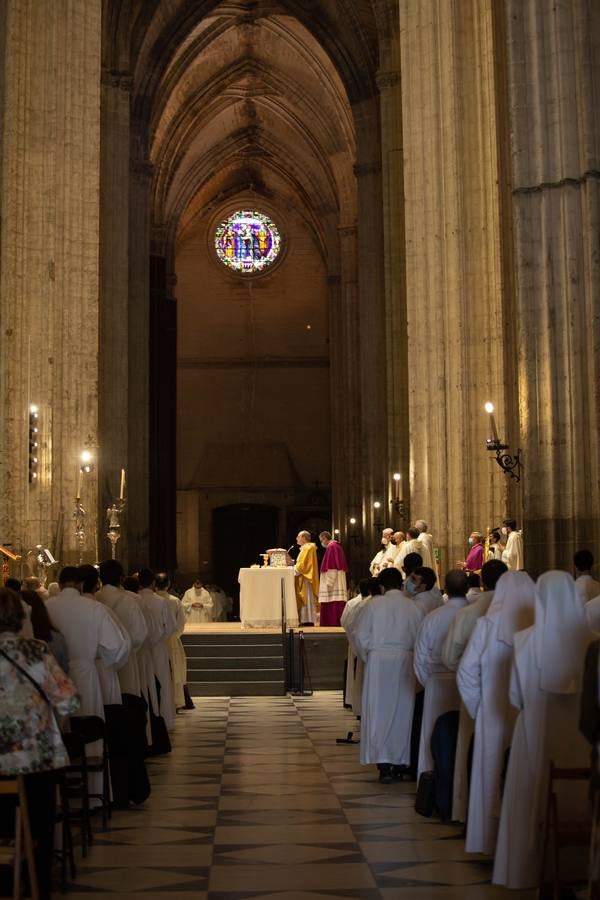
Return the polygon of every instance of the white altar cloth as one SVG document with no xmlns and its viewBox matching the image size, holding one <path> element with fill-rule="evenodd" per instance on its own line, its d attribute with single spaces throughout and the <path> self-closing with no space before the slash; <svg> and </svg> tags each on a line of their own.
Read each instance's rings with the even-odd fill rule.
<svg viewBox="0 0 600 900">
<path fill-rule="evenodd" d="M 280 627 L 282 618 L 281 583 L 283 578 L 285 598 L 286 622 L 287 627 L 295 627 L 299 625 L 294 585 L 294 571 L 292 567 L 268 567 L 264 568 L 240 568 L 238 579 L 240 586 L 240 616 L 242 627 Z"/>
</svg>

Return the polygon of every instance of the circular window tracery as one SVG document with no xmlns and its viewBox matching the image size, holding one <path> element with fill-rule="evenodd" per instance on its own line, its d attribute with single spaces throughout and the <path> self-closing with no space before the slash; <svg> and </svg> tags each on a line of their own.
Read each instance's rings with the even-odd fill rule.
<svg viewBox="0 0 600 900">
<path fill-rule="evenodd" d="M 278 229 L 269 216 L 255 210 L 244 209 L 236 211 L 219 224 L 215 232 L 214 244 L 217 256 L 223 264 L 233 271 L 243 274 L 256 274 L 263 271 L 273 264 L 279 255 L 281 247 L 281 236 Z"/>
</svg>

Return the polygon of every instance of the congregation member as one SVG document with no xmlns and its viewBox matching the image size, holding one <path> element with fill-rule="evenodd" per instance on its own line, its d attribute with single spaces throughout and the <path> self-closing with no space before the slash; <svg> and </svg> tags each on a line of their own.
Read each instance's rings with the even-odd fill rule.
<svg viewBox="0 0 600 900">
<path fill-rule="evenodd" d="M 33 637 L 46 643 L 49 651 L 55 658 L 63 672 L 68 675 L 69 669 L 69 662 L 68 649 L 64 637 L 53 625 L 49 616 L 46 604 L 35 591 L 22 591 L 21 596 L 30 611 L 31 636 L 22 630 L 21 637 Z"/>
<path fill-rule="evenodd" d="M 412 597 L 413 591 L 413 584 L 411 578 L 417 568 L 422 567 L 423 563 L 421 555 L 417 553 L 411 553 L 404 557 L 403 564 L 403 570 L 399 569 L 397 570 L 404 573 L 405 578 L 403 591 L 406 596 Z"/>
<path fill-rule="evenodd" d="M 333 539 L 330 532 L 324 531 L 319 534 L 320 542 L 325 551 L 320 570 L 318 599 L 319 607 L 319 625 L 324 626 L 339 627 L 347 598 L 346 574 L 348 570 L 348 566 L 344 551 L 340 543 Z"/>
<path fill-rule="evenodd" d="M 156 575 L 149 569 L 143 567 L 138 574 L 140 589 L 138 596 L 140 603 L 147 613 L 151 622 L 149 632 L 151 661 L 156 684 L 155 697 L 151 697 L 153 702 L 152 709 L 155 715 L 163 719 L 168 732 L 173 729 L 175 722 L 175 710 L 173 702 L 168 646 L 168 640 L 177 629 L 177 623 L 167 602 L 155 593 Z"/>
<path fill-rule="evenodd" d="M 25 614 L 20 596 L 14 591 L 5 587 L 0 589 L 0 708 L 2 715 L 2 740 L 0 746 L 0 778 L 24 777 L 31 832 L 34 842 L 35 866 L 39 900 L 50 900 L 52 879 L 51 872 L 54 838 L 56 799 L 56 772 L 70 763 L 56 719 L 74 714 L 78 711 L 80 702 L 75 684 L 66 676 L 44 642 L 20 635 Z M 12 798 L 5 797 L 0 805 L 0 840 L 14 837 L 14 809 L 9 808 Z M 7 885 L 0 878 L 2 894 Z"/>
<path fill-rule="evenodd" d="M 35 591 L 45 603 L 49 596 L 48 590 L 44 586 L 41 580 L 36 576 L 28 576 L 23 580 L 22 589 L 30 591 Z"/>
<path fill-rule="evenodd" d="M 485 556 L 484 537 L 479 531 L 472 531 L 468 539 L 469 551 L 465 560 L 457 562 L 457 566 L 462 569 L 468 574 L 475 572 L 480 572 L 485 561 L 484 556 Z"/>
<path fill-rule="evenodd" d="M 348 629 L 358 655 L 366 666 L 362 700 L 360 751 L 361 765 L 378 764 L 381 783 L 389 784 L 394 780 L 399 767 L 408 767 L 410 763 L 411 733 L 416 684 L 413 662 L 413 650 L 422 615 L 412 601 L 402 593 L 402 577 L 396 568 L 383 569 L 379 577 L 379 584 L 384 593 L 371 599 Z"/>
<path fill-rule="evenodd" d="M 421 566 L 417 566 L 411 572 L 405 583 L 404 591 L 406 595 L 412 597 L 415 605 L 419 610 L 423 618 L 434 610 L 443 605 L 442 593 L 437 586 L 437 577 L 435 571 L 429 567 Z"/>
<path fill-rule="evenodd" d="M 317 620 L 318 609 L 319 581 L 318 564 L 316 546 L 312 541 L 310 532 L 303 530 L 298 533 L 296 542 L 300 549 L 298 556 L 294 563 L 295 589 L 299 620 L 300 624 L 307 625 L 314 625 Z"/>
<path fill-rule="evenodd" d="M 176 623 L 176 629 L 167 640 L 171 670 L 173 703 L 176 710 L 186 708 L 185 686 L 187 681 L 187 661 L 181 637 L 185 629 L 186 619 L 185 607 L 180 599 L 170 592 L 171 582 L 167 573 L 157 573 L 156 578 L 156 592 L 169 606 Z"/>
<path fill-rule="evenodd" d="M 535 625 L 514 635 L 514 655 L 510 681 L 509 700 L 519 711 L 513 734 L 503 797 L 492 882 L 516 889 L 536 888 L 540 876 L 542 824 L 546 813 L 546 798 L 550 760 L 558 767 L 585 767 L 589 760 L 589 750 L 578 728 L 585 656 L 589 645 L 597 637 L 588 627 L 583 606 L 572 577 L 567 572 L 549 571 L 538 577 L 535 593 Z M 583 783 L 558 786 L 557 802 L 562 828 L 586 820 L 586 787 Z"/>
<path fill-rule="evenodd" d="M 31 638 L 35 637 L 31 619 L 32 611 L 30 604 L 26 602 L 22 595 L 22 588 L 21 583 L 17 578 L 9 577 L 4 583 L 4 587 L 11 589 L 21 596 L 21 599 L 25 616 L 23 620 L 20 636 L 24 638 Z M 39 600 L 40 599 L 36 592 L 27 592 L 31 594 L 35 593 Z"/>
<path fill-rule="evenodd" d="M 467 599 L 469 603 L 478 598 L 481 591 L 481 581 L 479 573 L 470 573 L 468 576 L 468 582 L 469 588 L 467 594 Z"/>
<path fill-rule="evenodd" d="M 397 550 L 396 546 L 393 542 L 394 528 L 387 527 L 383 529 L 381 537 L 381 546 L 379 550 L 372 559 L 369 568 L 372 577 L 377 576 L 382 569 L 393 563 Z"/>
<path fill-rule="evenodd" d="M 456 671 L 479 618 L 487 613 L 492 602 L 496 585 L 499 579 L 507 570 L 506 564 L 499 560 L 491 560 L 483 564 L 481 572 L 482 585 L 484 590 L 455 617 L 449 630 L 442 652 L 442 660 L 449 670 Z M 456 821 L 466 822 L 468 802 L 468 762 L 469 748 L 473 733 L 473 721 L 462 702 L 460 706 L 459 725 L 455 759 L 452 818 Z"/>
<path fill-rule="evenodd" d="M 419 749 L 418 776 L 423 772 L 433 771 L 433 761 L 431 753 L 430 744 L 434 726 L 439 716 L 450 710 L 458 710 L 460 704 L 455 675 L 443 664 L 442 651 L 450 626 L 457 613 L 467 605 L 468 582 L 465 573 L 459 569 L 453 569 L 446 574 L 445 589 L 448 599 L 446 603 L 426 615 L 420 625 L 414 649 L 414 667 L 417 680 L 424 690 L 423 714 Z"/>
<path fill-rule="evenodd" d="M 366 604 L 375 596 L 380 596 L 379 581 L 375 578 L 369 578 L 360 580 L 359 587 L 359 594 L 347 602 L 341 617 L 341 626 L 345 629 L 348 642 L 348 650 L 346 672 L 345 699 L 346 705 L 351 706 L 354 716 L 361 717 L 362 694 L 364 679 L 364 663 L 358 654 L 352 638 L 352 630 Z"/>
<path fill-rule="evenodd" d="M 535 584 L 525 572 L 507 571 L 498 580 L 491 604 L 486 614 L 478 619 L 459 666 L 457 674 L 457 683 L 462 700 L 470 717 L 475 721 L 473 753 L 468 806 L 466 845 L 467 852 L 493 855 L 496 844 L 502 789 L 502 777 L 505 755 L 510 745 L 517 711 L 509 702 L 509 686 L 515 633 L 531 626 L 534 618 Z"/>
<path fill-rule="evenodd" d="M 506 538 L 506 543 L 505 548 L 502 554 L 502 559 L 506 564 L 510 570 L 518 571 L 524 569 L 523 543 L 522 534 L 517 528 L 517 524 L 516 520 L 508 518 L 503 521 L 501 532 Z"/>
<path fill-rule="evenodd" d="M 579 550 L 574 554 L 575 584 L 578 593 L 585 604 L 600 596 L 600 583 L 593 578 L 592 571 L 594 564 L 594 557 L 590 550 Z"/>
<path fill-rule="evenodd" d="M 187 618 L 187 623 L 191 625 L 198 625 L 213 621 L 214 602 L 211 595 L 204 585 L 200 577 L 197 577 L 190 588 L 183 595 L 182 601 Z"/>
</svg>

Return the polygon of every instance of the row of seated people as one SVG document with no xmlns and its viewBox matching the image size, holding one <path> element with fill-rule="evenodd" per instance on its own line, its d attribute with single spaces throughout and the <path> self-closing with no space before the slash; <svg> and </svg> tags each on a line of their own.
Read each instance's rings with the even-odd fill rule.
<svg viewBox="0 0 600 900">
<path fill-rule="evenodd" d="M 104 784 L 102 770 L 88 776 L 88 792 L 94 805 L 102 805 L 101 797 L 120 808 L 146 801 L 151 789 L 145 763 L 146 758 L 170 752 L 170 731 L 174 728 L 176 710 L 193 707 L 186 689 L 186 657 L 180 638 L 187 618 L 181 600 L 169 592 L 168 578 L 144 569 L 139 572 L 137 582 L 128 581 L 131 591 L 123 588 L 124 572 L 118 560 L 108 560 L 99 566 L 65 567 L 60 573 L 58 593 L 44 601 L 36 591 L 16 591 L 11 586 L 0 589 L 0 708 L 2 712 L 2 739 L 0 749 L 0 778 L 24 775 L 37 847 L 38 879 L 41 897 L 49 896 L 57 774 L 69 764 L 69 732 L 78 730 L 72 716 L 93 717 L 102 723 L 102 740 L 86 745 L 86 757 L 101 757 L 107 744 L 110 784 Z M 8 816 L 2 818 L 5 830 L 11 826 Z"/>
<path fill-rule="evenodd" d="M 543 850 L 547 792 L 550 764 L 574 769 L 589 766 L 590 744 L 599 738 L 597 684 L 599 636 L 590 625 L 590 605 L 571 575 L 562 571 L 546 571 L 535 583 L 525 571 L 508 571 L 502 560 L 489 560 L 482 569 L 483 590 L 467 598 L 470 583 L 465 572 L 455 568 L 446 574 L 444 594 L 436 586 L 435 572 L 410 559 L 405 583 L 397 569 L 388 569 L 361 584 L 361 594 L 348 602 L 341 621 L 350 640 L 345 701 L 361 719 L 360 762 L 365 765 L 378 764 L 380 781 L 386 785 L 407 777 L 419 778 L 417 800 L 422 802 L 430 785 L 441 818 L 466 823 L 466 851 L 494 856 L 493 883 L 525 890 L 538 886 Z M 587 786 L 582 780 L 559 796 L 562 819 L 580 825 L 588 820 Z M 585 667 L 588 687 L 582 699 Z"/>
</svg>

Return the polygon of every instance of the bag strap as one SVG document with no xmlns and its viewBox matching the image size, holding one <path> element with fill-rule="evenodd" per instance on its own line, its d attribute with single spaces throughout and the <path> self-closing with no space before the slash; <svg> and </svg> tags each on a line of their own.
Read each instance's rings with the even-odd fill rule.
<svg viewBox="0 0 600 900">
<path fill-rule="evenodd" d="M 0 654 L 6 659 L 23 675 L 31 682 L 48 705 L 53 709 L 52 705 L 45 692 L 39 683 L 18 663 L 8 654 L 0 648 Z"/>
</svg>

